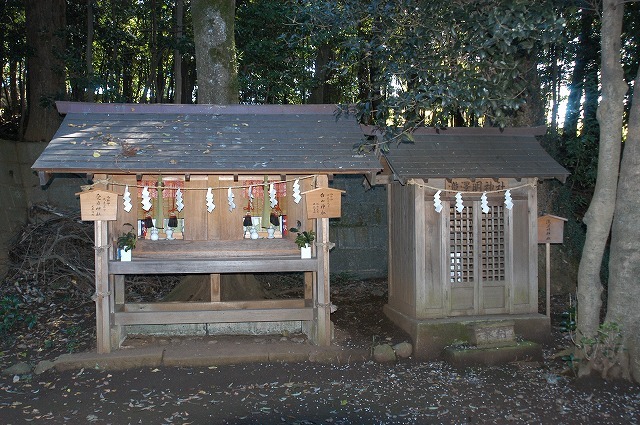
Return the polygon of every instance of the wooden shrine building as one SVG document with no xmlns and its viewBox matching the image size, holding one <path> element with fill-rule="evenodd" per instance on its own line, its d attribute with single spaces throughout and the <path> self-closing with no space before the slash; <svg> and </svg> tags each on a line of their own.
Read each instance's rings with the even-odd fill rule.
<svg viewBox="0 0 640 425">
<path fill-rule="evenodd" d="M 66 116 L 59 130 L 33 166 L 40 174 L 42 184 L 57 173 L 86 174 L 91 185 L 90 194 L 82 208 L 95 222 L 95 263 L 98 352 L 104 353 L 118 347 L 130 326 L 180 324 L 207 324 L 261 322 L 299 322 L 312 341 L 321 345 L 330 345 L 329 252 L 329 219 L 323 216 L 324 203 L 311 215 L 304 201 L 304 192 L 326 187 L 331 176 L 337 174 L 374 174 L 382 168 L 377 157 L 355 154 L 352 147 L 362 139 L 361 127 L 352 119 L 335 119 L 333 105 L 267 105 L 261 106 L 92 104 L 57 102 L 58 111 Z M 169 302 L 135 303 L 125 298 L 125 274 L 205 274 L 210 278 L 210 300 L 202 302 Z M 304 299 L 228 301 L 220 298 L 220 275 L 263 272 L 304 272 Z M 299 221 L 303 230 L 316 232 L 311 259 L 303 259 L 288 227 L 296 227 Z M 138 237 L 131 261 L 117 261 L 116 240 L 131 227 Z M 114 211 L 115 217 L 104 214 L 107 208 Z"/>
<path fill-rule="evenodd" d="M 384 310 L 387 316 L 413 338 L 417 358 L 432 358 L 440 356 L 444 347 L 456 341 L 469 341 L 470 326 L 475 323 L 508 320 L 514 322 L 516 334 L 535 341 L 544 339 L 550 332 L 549 318 L 538 313 L 537 180 L 556 178 L 564 181 L 568 173 L 543 150 L 535 136 L 545 134 L 546 128 L 452 128 L 448 129 L 419 129 L 412 134 L 415 142 L 392 147 L 383 159 L 388 181 L 389 255 L 389 298 Z"/>
</svg>

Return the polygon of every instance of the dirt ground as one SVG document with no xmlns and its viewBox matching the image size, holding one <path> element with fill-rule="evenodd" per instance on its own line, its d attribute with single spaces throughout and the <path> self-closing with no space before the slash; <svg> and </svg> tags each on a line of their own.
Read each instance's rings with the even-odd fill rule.
<svg viewBox="0 0 640 425">
<path fill-rule="evenodd" d="M 473 424 L 533 423 L 538 424 L 640 424 L 640 386 L 624 382 L 608 382 L 597 379 L 576 380 L 553 355 L 568 345 L 568 340 L 554 327 L 555 342 L 545 347 L 545 361 L 541 363 L 522 362 L 496 367 L 479 367 L 457 370 L 443 362 L 420 362 L 410 359 L 391 364 L 378 364 L 370 361 L 328 365 L 312 363 L 280 364 L 250 364 L 202 368 L 145 368 L 116 372 L 91 369 L 63 372 L 51 370 L 38 375 L 32 373 L 0 375 L 0 424 L 43 423 L 154 424 Z M 39 299 L 37 291 L 26 295 L 34 297 L 29 318 L 35 321 L 31 330 L 26 329 L 27 322 L 3 337 L 0 347 L 0 371 L 21 361 L 34 365 L 40 360 L 53 359 L 61 353 L 94 349 L 95 324 L 92 302 Z M 387 298 L 386 280 L 354 280 L 345 275 L 332 278 L 332 301 L 339 308 L 332 316 L 341 344 L 353 347 L 370 347 L 379 342 L 396 343 L 409 340 L 407 336 L 386 319 L 381 310 Z M 300 296 L 297 282 L 281 278 L 267 278 L 264 285 L 277 296 Z M 563 307 L 559 298 L 554 304 L 554 325 Z M 133 293 L 134 298 L 145 294 Z"/>
</svg>

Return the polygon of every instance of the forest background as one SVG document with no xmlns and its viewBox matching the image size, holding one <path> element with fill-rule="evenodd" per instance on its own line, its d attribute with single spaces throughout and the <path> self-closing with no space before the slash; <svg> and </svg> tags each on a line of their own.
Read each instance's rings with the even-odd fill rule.
<svg viewBox="0 0 640 425">
<path fill-rule="evenodd" d="M 223 103 L 272 104 L 336 103 L 364 123 L 378 126 L 386 136 L 383 146 L 367 146 L 365 142 L 358 149 L 393 149 L 394 143 L 411 143 L 410 130 L 417 126 L 493 126 L 548 125 L 544 147 L 572 173 L 565 185 L 545 182 L 542 210 L 568 218 L 567 241 L 558 254 L 568 265 L 569 281 L 576 283 L 578 306 L 576 354 L 583 354 L 582 373 L 603 369 L 602 360 L 588 354 L 614 329 L 627 360 L 624 366 L 635 380 L 640 380 L 640 311 L 632 304 L 640 295 L 640 194 L 640 111 L 639 102 L 632 102 L 640 55 L 640 5 L 637 1 L 545 0 L 538 1 L 346 0 L 333 1 L 275 0 L 4 0 L 0 2 L 0 138 L 24 141 L 49 141 L 61 122 L 54 105 L 55 100 L 146 103 Z"/>
</svg>

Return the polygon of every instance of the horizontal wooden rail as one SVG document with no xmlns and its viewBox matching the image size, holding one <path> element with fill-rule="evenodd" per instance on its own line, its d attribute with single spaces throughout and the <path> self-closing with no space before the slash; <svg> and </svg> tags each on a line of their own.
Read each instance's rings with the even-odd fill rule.
<svg viewBox="0 0 640 425">
<path fill-rule="evenodd" d="M 118 312 L 114 313 L 114 321 L 115 325 L 124 325 L 179 324 L 227 323 L 250 322 L 306 321 L 313 321 L 314 311 L 312 307 L 305 308 L 267 309 L 235 310 L 207 311 L 187 311 L 139 312 Z"/>
<path fill-rule="evenodd" d="M 129 262 L 109 261 L 109 274 L 115 275 L 138 274 L 196 274 L 229 273 L 258 273 L 263 272 L 267 273 L 284 272 L 314 272 L 318 270 L 318 262 L 316 258 L 308 259 L 303 259 L 291 257 L 267 257 L 262 256 L 257 257 L 206 259 L 135 259 Z"/>
<path fill-rule="evenodd" d="M 208 302 L 192 301 L 177 301 L 165 302 L 143 303 L 127 303 L 122 305 L 120 312 L 155 312 L 178 311 L 217 311 L 228 310 L 279 309 L 302 308 L 310 306 L 310 300 L 298 299 L 274 299 L 272 300 L 229 301 Z"/>
</svg>

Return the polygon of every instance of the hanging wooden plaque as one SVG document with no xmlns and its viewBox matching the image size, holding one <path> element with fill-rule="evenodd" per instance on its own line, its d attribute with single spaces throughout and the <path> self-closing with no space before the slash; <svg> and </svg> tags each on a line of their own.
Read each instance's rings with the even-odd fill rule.
<svg viewBox="0 0 640 425">
<path fill-rule="evenodd" d="M 550 215 L 544 215 L 538 218 L 538 243 L 544 243 L 563 244 L 563 230 L 564 224 L 567 220 L 566 218 Z"/>
<path fill-rule="evenodd" d="M 331 188 L 318 188 L 304 192 L 308 218 L 333 218 L 341 216 L 341 196 L 344 191 Z"/>
<path fill-rule="evenodd" d="M 114 192 L 98 189 L 93 189 L 91 190 L 78 193 L 80 198 L 81 214 L 81 219 L 84 221 L 94 221 L 103 220 L 107 221 L 116 220 L 117 216 L 117 210 L 118 194 Z"/>
</svg>

